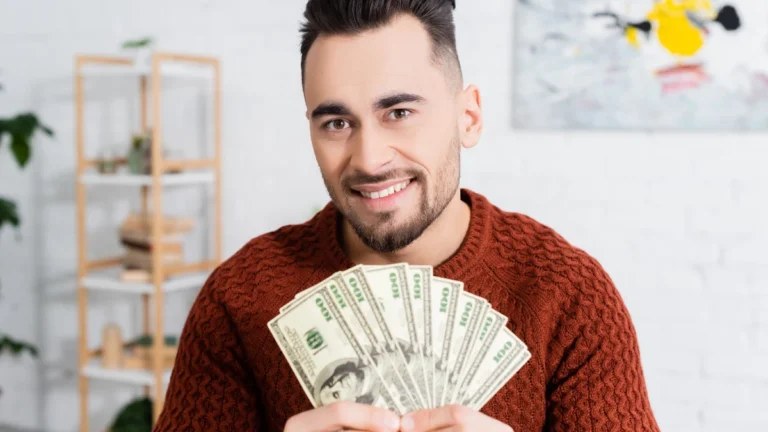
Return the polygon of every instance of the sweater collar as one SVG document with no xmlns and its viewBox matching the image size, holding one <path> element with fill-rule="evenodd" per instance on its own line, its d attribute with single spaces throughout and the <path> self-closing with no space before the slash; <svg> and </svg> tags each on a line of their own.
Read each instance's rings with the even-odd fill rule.
<svg viewBox="0 0 768 432">
<path fill-rule="evenodd" d="M 461 199 L 470 206 L 470 221 L 469 228 L 463 242 L 457 252 L 446 261 L 433 268 L 434 276 L 455 279 L 459 279 L 474 267 L 474 265 L 482 252 L 488 244 L 491 234 L 491 225 L 492 206 L 485 196 L 467 189 L 461 189 Z M 343 216 L 330 201 L 320 212 L 315 220 L 316 234 L 321 241 L 321 245 L 326 245 L 327 261 L 333 271 L 342 270 L 352 267 L 357 263 L 352 262 L 344 251 L 340 242 L 340 229 Z"/>
</svg>

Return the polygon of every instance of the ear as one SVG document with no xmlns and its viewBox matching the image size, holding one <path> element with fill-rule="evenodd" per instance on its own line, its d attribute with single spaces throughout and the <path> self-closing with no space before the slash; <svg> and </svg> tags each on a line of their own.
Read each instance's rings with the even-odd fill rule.
<svg viewBox="0 0 768 432">
<path fill-rule="evenodd" d="M 479 141 L 483 129 L 482 102 L 479 90 L 476 86 L 471 85 L 458 94 L 460 99 L 459 104 L 460 109 L 459 118 L 459 123 L 462 145 L 465 148 L 470 148 L 475 146 Z"/>
</svg>

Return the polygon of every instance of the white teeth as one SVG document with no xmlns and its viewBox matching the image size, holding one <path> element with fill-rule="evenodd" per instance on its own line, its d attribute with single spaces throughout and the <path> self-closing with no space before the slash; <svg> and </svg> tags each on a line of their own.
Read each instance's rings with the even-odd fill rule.
<svg viewBox="0 0 768 432">
<path fill-rule="evenodd" d="M 370 199 L 377 199 L 386 197 L 402 190 L 410 183 L 410 179 L 390 187 L 377 192 L 369 192 L 359 191 L 363 196 Z"/>
</svg>

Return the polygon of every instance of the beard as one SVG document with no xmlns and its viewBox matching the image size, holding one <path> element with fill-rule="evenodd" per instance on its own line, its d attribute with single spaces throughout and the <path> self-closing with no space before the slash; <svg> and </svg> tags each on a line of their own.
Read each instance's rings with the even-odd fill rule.
<svg viewBox="0 0 768 432">
<path fill-rule="evenodd" d="M 389 253 L 399 251 L 417 240 L 424 232 L 442 213 L 450 202 L 459 187 L 460 173 L 460 139 L 458 134 L 453 138 L 443 165 L 436 171 L 434 179 L 439 182 L 430 186 L 423 171 L 414 169 L 396 170 L 375 176 L 361 173 L 355 173 L 342 179 L 340 191 L 336 190 L 323 174 L 323 179 L 331 200 L 364 244 L 371 249 L 380 253 Z M 412 178 L 411 183 L 419 184 L 421 192 L 418 205 L 410 218 L 399 225 L 395 225 L 396 211 L 376 213 L 374 222 L 369 222 L 356 212 L 346 197 L 353 193 L 349 185 L 357 183 L 376 183 L 398 178 Z"/>
</svg>

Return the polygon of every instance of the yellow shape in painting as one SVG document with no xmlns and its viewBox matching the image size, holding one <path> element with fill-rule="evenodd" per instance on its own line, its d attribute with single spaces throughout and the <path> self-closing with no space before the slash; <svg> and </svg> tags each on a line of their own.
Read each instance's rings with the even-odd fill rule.
<svg viewBox="0 0 768 432">
<path fill-rule="evenodd" d="M 681 2 L 674 0 L 659 0 L 646 18 L 651 21 L 656 21 L 657 35 L 660 42 L 672 55 L 691 56 L 700 50 L 704 43 L 704 36 L 702 30 L 689 20 L 686 12 L 696 12 L 708 16 L 712 14 L 711 3 L 707 0 L 685 0 Z"/>
<path fill-rule="evenodd" d="M 631 45 L 635 48 L 639 48 L 639 44 L 638 35 L 639 32 L 637 28 L 633 27 L 628 27 L 625 35 L 630 45 Z"/>
</svg>

